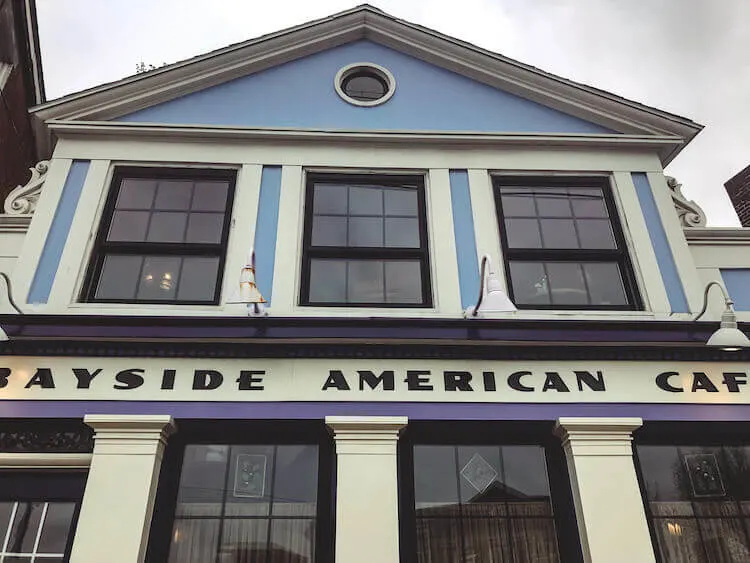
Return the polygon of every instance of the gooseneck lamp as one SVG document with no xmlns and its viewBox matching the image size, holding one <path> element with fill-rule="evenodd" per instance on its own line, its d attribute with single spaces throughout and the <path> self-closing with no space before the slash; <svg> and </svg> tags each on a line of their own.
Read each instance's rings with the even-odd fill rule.
<svg viewBox="0 0 750 563">
<path fill-rule="evenodd" d="M 709 292 L 712 286 L 718 287 L 724 297 L 725 305 L 725 309 L 721 316 L 721 320 L 720 327 L 710 337 L 706 343 L 707 346 L 720 348 L 725 351 L 729 351 L 734 352 L 750 346 L 750 340 L 743 332 L 738 329 L 737 320 L 733 302 L 722 285 L 716 281 L 712 281 L 705 287 L 703 307 L 701 311 L 695 318 L 696 321 L 704 315 L 707 309 Z"/>
<path fill-rule="evenodd" d="M 465 318 L 472 318 L 481 317 L 485 313 L 513 312 L 517 310 L 515 306 L 511 301 L 503 290 L 503 287 L 492 266 L 491 260 L 488 255 L 483 255 L 481 260 L 479 297 L 475 306 L 469 307 L 464 311 Z"/>
<path fill-rule="evenodd" d="M 10 278 L 4 273 L 0 271 L 0 276 L 5 282 L 7 288 L 7 292 L 8 300 L 11 305 L 19 314 L 23 314 L 16 304 L 12 296 L 12 288 Z M 0 341 L 8 341 L 9 339 L 8 335 L 2 327 L 0 327 Z"/>
</svg>

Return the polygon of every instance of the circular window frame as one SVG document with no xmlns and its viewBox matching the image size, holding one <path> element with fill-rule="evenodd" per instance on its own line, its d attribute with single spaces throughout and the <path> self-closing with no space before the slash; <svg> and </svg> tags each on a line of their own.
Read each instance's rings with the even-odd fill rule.
<svg viewBox="0 0 750 563">
<path fill-rule="evenodd" d="M 347 65 L 340 69 L 337 73 L 334 80 L 334 86 L 337 93 L 343 100 L 350 104 L 361 107 L 371 107 L 380 105 L 385 103 L 394 95 L 396 88 L 396 80 L 392 73 L 386 68 L 374 63 L 364 62 L 359 62 Z M 386 83 L 387 88 L 385 94 L 376 100 L 359 100 L 351 97 L 343 90 L 343 85 L 347 78 L 354 74 L 363 71 L 373 73 Z"/>
</svg>

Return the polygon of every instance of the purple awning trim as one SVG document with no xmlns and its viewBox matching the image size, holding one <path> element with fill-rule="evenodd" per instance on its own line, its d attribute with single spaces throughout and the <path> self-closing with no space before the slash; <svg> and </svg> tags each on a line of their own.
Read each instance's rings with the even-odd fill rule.
<svg viewBox="0 0 750 563">
<path fill-rule="evenodd" d="M 750 405 L 684 404 L 631 404 L 577 403 L 555 404 L 523 403 L 512 404 L 395 402 L 391 403 L 351 402 L 136 402 L 122 401 L 56 401 L 0 400 L 0 418 L 81 418 L 87 414 L 169 414 L 178 419 L 236 419 L 240 420 L 271 419 L 319 420 L 331 415 L 406 416 L 413 420 L 535 420 L 542 421 L 574 416 L 591 417 L 640 417 L 648 421 L 746 421 L 750 419 Z"/>
</svg>

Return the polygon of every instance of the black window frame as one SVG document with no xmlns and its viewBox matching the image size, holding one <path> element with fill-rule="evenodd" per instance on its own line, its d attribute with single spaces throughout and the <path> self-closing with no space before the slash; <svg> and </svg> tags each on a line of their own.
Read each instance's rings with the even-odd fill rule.
<svg viewBox="0 0 750 563">
<path fill-rule="evenodd" d="M 70 560 L 71 552 L 74 541 L 88 475 L 88 469 L 65 469 L 64 471 L 48 469 L 0 469 L 0 502 L 74 502 L 75 506 L 62 561 L 66 563 Z M 37 556 L 37 560 L 46 560 Z"/>
<path fill-rule="evenodd" d="M 398 470 L 400 553 L 400 563 L 413 563 L 417 561 L 416 512 L 414 478 L 414 447 L 422 445 L 465 446 L 512 446 L 516 445 L 541 446 L 544 450 L 557 544 L 560 561 L 566 563 L 583 563 L 583 557 L 567 464 L 561 442 L 553 433 L 555 423 L 533 421 L 516 422 L 502 421 L 411 421 L 399 438 L 398 447 Z"/>
<path fill-rule="evenodd" d="M 322 420 L 292 421 L 287 420 L 229 421 L 177 420 L 179 431 L 170 438 L 166 447 L 156 495 L 145 563 L 163 563 L 168 561 L 185 449 L 189 445 L 216 444 L 236 446 L 247 445 L 314 445 L 318 447 L 318 479 L 314 563 L 327 563 L 333 561 L 335 542 L 335 471 L 336 465 L 333 438 Z"/>
<path fill-rule="evenodd" d="M 433 297 L 431 287 L 430 265 L 426 199 L 424 174 L 396 174 L 314 173 L 307 173 L 305 192 L 302 266 L 300 296 L 300 305 L 315 307 L 388 308 L 433 308 Z M 419 249 L 388 247 L 372 247 L 312 246 L 314 187 L 316 183 L 343 184 L 357 183 L 387 187 L 399 187 L 405 184 L 416 186 L 417 198 L 420 245 Z M 310 301 L 310 280 L 312 259 L 373 260 L 398 260 L 403 259 L 420 260 L 422 303 L 381 303 L 317 302 Z"/>
<path fill-rule="evenodd" d="M 518 309 L 533 310 L 569 310 L 622 311 L 643 310 L 643 304 L 638 287 L 633 263 L 631 259 L 618 211 L 614 199 L 612 184 L 609 177 L 580 175 L 570 176 L 538 175 L 516 175 L 492 174 L 492 181 L 499 233 L 504 259 L 504 265 L 508 295 Z M 535 248 L 513 249 L 509 247 L 501 198 L 501 187 L 504 184 L 522 187 L 599 187 L 602 191 L 609 221 L 616 245 L 616 249 L 557 249 Z M 621 275 L 627 304 L 621 305 L 602 305 L 518 304 L 515 299 L 510 268 L 511 261 L 520 262 L 532 262 L 549 261 L 560 262 L 617 263 Z"/>
<path fill-rule="evenodd" d="M 82 302 L 93 303 L 160 305 L 219 305 L 221 296 L 228 241 L 232 215 L 237 173 L 236 169 L 226 168 L 127 167 L 118 166 L 114 171 L 106 201 L 97 232 L 80 298 Z M 111 226 L 117 200 L 124 179 L 164 180 L 224 181 L 228 182 L 227 199 L 221 241 L 214 244 L 202 243 L 117 242 L 107 241 L 107 234 Z M 218 257 L 217 276 L 213 300 L 184 300 L 174 299 L 116 299 L 96 297 L 97 286 L 100 280 L 105 259 L 109 254 L 118 255 L 145 256 L 195 256 Z"/>
<path fill-rule="evenodd" d="M 666 517 L 654 517 L 650 506 L 644 473 L 639 458 L 638 446 L 699 447 L 750 447 L 750 422 L 741 421 L 729 422 L 695 422 L 689 421 L 673 422 L 658 421 L 647 422 L 633 433 L 633 454 L 636 474 L 652 544 L 655 559 L 657 563 L 670 563 L 661 557 L 658 545 L 658 537 L 655 520 L 666 519 Z M 744 520 L 749 524 L 745 529 L 746 536 L 750 544 L 750 515 L 745 515 L 741 509 L 737 515 L 727 517 Z M 698 521 L 707 517 L 698 517 L 674 516 L 675 519 L 688 519 Z M 699 555 L 705 555 L 704 551 Z"/>
</svg>

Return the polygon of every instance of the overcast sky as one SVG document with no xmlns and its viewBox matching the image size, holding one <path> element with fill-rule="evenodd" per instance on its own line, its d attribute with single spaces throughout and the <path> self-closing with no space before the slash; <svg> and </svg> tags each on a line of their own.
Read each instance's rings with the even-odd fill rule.
<svg viewBox="0 0 750 563">
<path fill-rule="evenodd" d="M 372 4 L 389 13 L 549 71 L 691 119 L 707 126 L 666 170 L 683 184 L 683 192 L 704 207 L 711 226 L 735 226 L 739 224 L 722 184 L 750 163 L 750 0 L 378 0 Z M 275 0 L 268 3 L 252 0 L 37 0 L 47 99 L 53 98 L 133 74 L 139 61 L 158 66 L 354 7 L 353 1 L 329 0 Z"/>
</svg>

